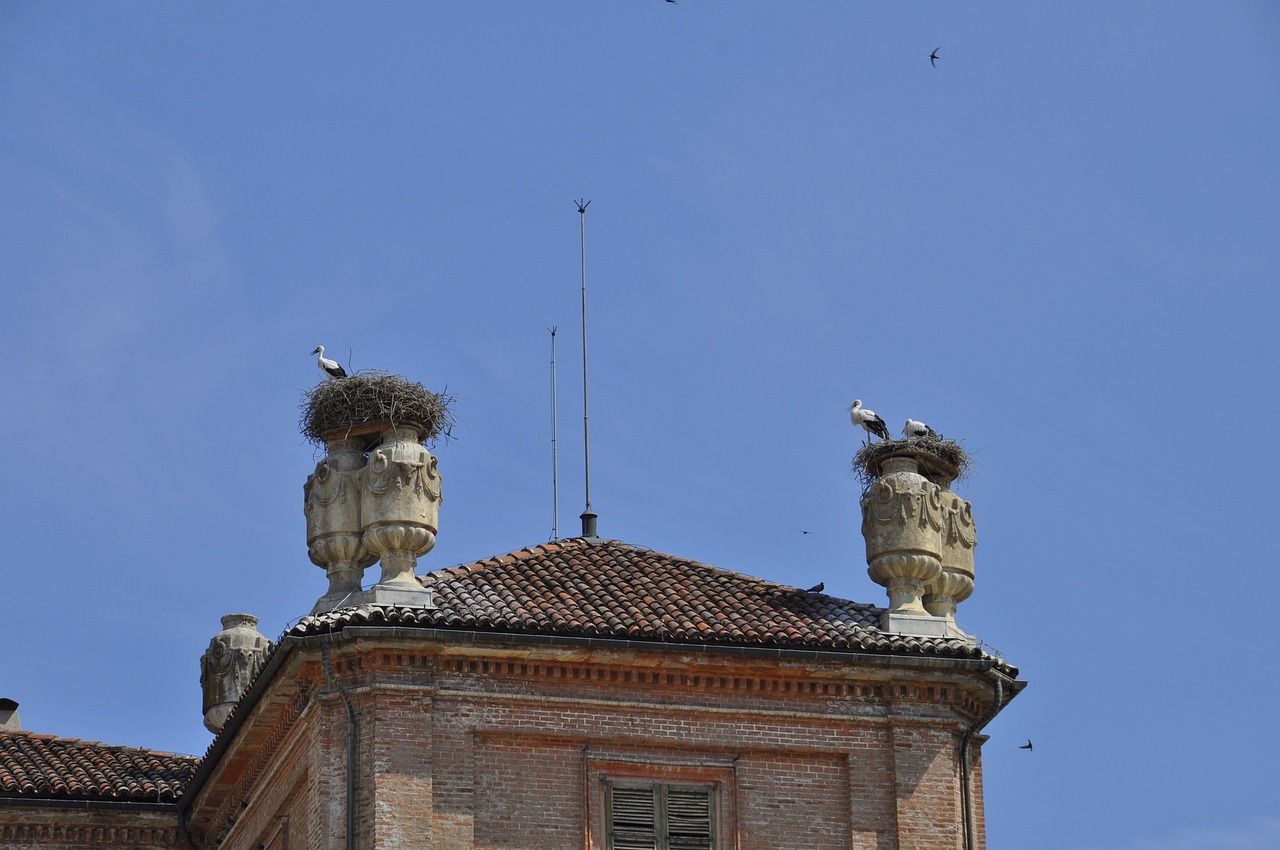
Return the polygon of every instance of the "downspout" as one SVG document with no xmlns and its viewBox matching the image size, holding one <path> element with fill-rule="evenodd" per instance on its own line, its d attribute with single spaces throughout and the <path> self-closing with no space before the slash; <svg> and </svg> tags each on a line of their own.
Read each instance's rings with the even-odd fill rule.
<svg viewBox="0 0 1280 850">
<path fill-rule="evenodd" d="M 346 799 L 346 850 L 355 850 L 355 807 L 356 793 L 355 772 L 356 754 L 355 713 L 350 699 L 346 691 L 337 680 L 332 668 L 330 656 L 330 640 L 324 640 L 321 644 L 323 666 L 326 678 L 331 686 L 338 692 L 345 706 L 347 717 Z"/>
<path fill-rule="evenodd" d="M 962 817 L 965 836 L 964 850 L 975 850 L 974 824 L 973 820 L 971 782 L 969 762 L 969 747 L 976 734 L 990 722 L 1003 707 L 1005 702 L 1003 695 L 1003 681 L 1006 677 L 995 669 L 990 669 L 986 671 L 993 680 L 995 685 L 994 698 L 988 711 L 977 721 L 968 728 L 962 740 L 959 754 L 961 773 Z"/>
<path fill-rule="evenodd" d="M 185 843 L 193 850 L 199 850 L 188 830 L 187 823 L 187 813 L 185 809 L 180 808 L 178 814 L 178 823 L 180 836 Z"/>
<path fill-rule="evenodd" d="M 583 801 L 582 810 L 582 828 L 583 850 L 590 850 L 590 812 L 591 808 L 590 797 L 589 770 L 589 760 L 590 746 L 589 742 L 584 742 L 581 748 L 581 777 Z"/>
</svg>

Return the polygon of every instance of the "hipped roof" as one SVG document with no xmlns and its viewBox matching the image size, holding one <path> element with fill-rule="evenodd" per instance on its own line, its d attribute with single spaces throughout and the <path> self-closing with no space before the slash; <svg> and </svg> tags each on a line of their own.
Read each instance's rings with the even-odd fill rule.
<svg viewBox="0 0 1280 850">
<path fill-rule="evenodd" d="M 431 572 L 419 578 L 422 585 L 434 591 L 436 608 L 364 604 L 306 617 L 286 634 L 300 636 L 329 633 L 351 626 L 376 625 L 612 639 L 661 643 L 819 650 L 994 660 L 1016 676 L 1016 671 L 962 639 L 892 635 L 878 630 L 881 608 L 789 586 L 613 540 L 571 538 Z"/>
</svg>

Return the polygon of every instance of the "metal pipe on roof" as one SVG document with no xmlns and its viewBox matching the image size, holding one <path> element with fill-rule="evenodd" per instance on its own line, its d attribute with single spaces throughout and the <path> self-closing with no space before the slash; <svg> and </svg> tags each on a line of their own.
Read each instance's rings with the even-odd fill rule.
<svg viewBox="0 0 1280 850">
<path fill-rule="evenodd" d="M 993 668 L 986 671 L 995 683 L 994 697 L 990 707 L 984 716 L 969 727 L 961 743 L 959 755 L 961 775 L 962 816 L 965 843 L 964 850 L 975 850 L 975 845 L 970 768 L 969 763 L 969 748 L 973 737 L 993 719 L 1007 702 L 1003 698 L 1003 681 L 1006 677 L 999 671 Z"/>
<path fill-rule="evenodd" d="M 582 523 L 582 537 L 595 538 L 597 534 L 597 515 L 593 512 L 591 502 L 588 397 L 587 318 L 587 297 L 585 259 L 585 213 L 590 201 L 577 200 L 576 204 L 580 215 L 581 243 L 581 278 L 583 371 L 584 447 L 585 510 L 580 516 Z"/>
</svg>

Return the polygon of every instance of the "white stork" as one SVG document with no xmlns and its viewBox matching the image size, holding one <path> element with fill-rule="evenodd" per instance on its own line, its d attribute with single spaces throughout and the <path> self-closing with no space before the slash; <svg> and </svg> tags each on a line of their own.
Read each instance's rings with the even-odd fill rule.
<svg viewBox="0 0 1280 850">
<path fill-rule="evenodd" d="M 347 377 L 347 373 L 340 364 L 331 359 L 324 357 L 324 348 L 321 344 L 311 353 L 318 356 L 317 362 L 320 369 L 330 378 L 343 378 Z"/>
<path fill-rule="evenodd" d="M 938 438 L 938 434 L 929 426 L 922 422 L 908 418 L 904 427 L 903 434 L 906 439 L 917 439 L 922 437 L 926 437 Z"/>
<path fill-rule="evenodd" d="M 849 408 L 851 422 L 855 427 L 860 426 L 865 429 L 868 435 L 867 440 L 869 444 L 871 434 L 878 436 L 883 440 L 889 440 L 889 432 L 885 421 L 873 411 L 862 407 L 861 399 L 857 399 Z"/>
</svg>

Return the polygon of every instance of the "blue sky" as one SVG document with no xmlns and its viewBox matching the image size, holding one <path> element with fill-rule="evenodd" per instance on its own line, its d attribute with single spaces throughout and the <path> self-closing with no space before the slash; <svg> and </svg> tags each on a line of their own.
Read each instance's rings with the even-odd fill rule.
<svg viewBox="0 0 1280 850">
<path fill-rule="evenodd" d="M 457 439 L 437 448 L 446 493 L 438 545 L 419 569 L 447 566 L 546 541 L 552 533 L 548 326 L 559 326 L 561 535 L 575 534 L 582 505 L 578 198 L 587 198 L 593 500 L 602 535 L 864 602 L 886 600 L 866 574 L 850 458 L 860 442 L 844 410 L 856 396 L 898 427 L 910 415 L 963 442 L 978 464 L 964 488 L 979 526 L 977 587 L 958 619 L 1021 667 L 1031 686 L 991 725 L 984 754 L 990 846 L 1067 850 L 1255 850 L 1280 846 L 1272 764 L 1280 752 L 1271 603 L 1280 591 L 1272 540 L 1280 263 L 1280 7 L 1267 3 L 900 4 L 739 2 L 271 4 L 53 4 L 12 1 L 0 6 L 0 276 L 4 283 L 5 599 L 0 687 L 33 731 L 190 753 L 204 752 L 197 660 L 225 612 L 255 612 L 271 637 L 308 611 L 326 583 L 306 557 L 300 488 L 317 455 L 296 431 L 300 393 L 320 377 L 308 352 L 320 343 L 353 367 L 390 370 L 459 395 Z"/>
</svg>

